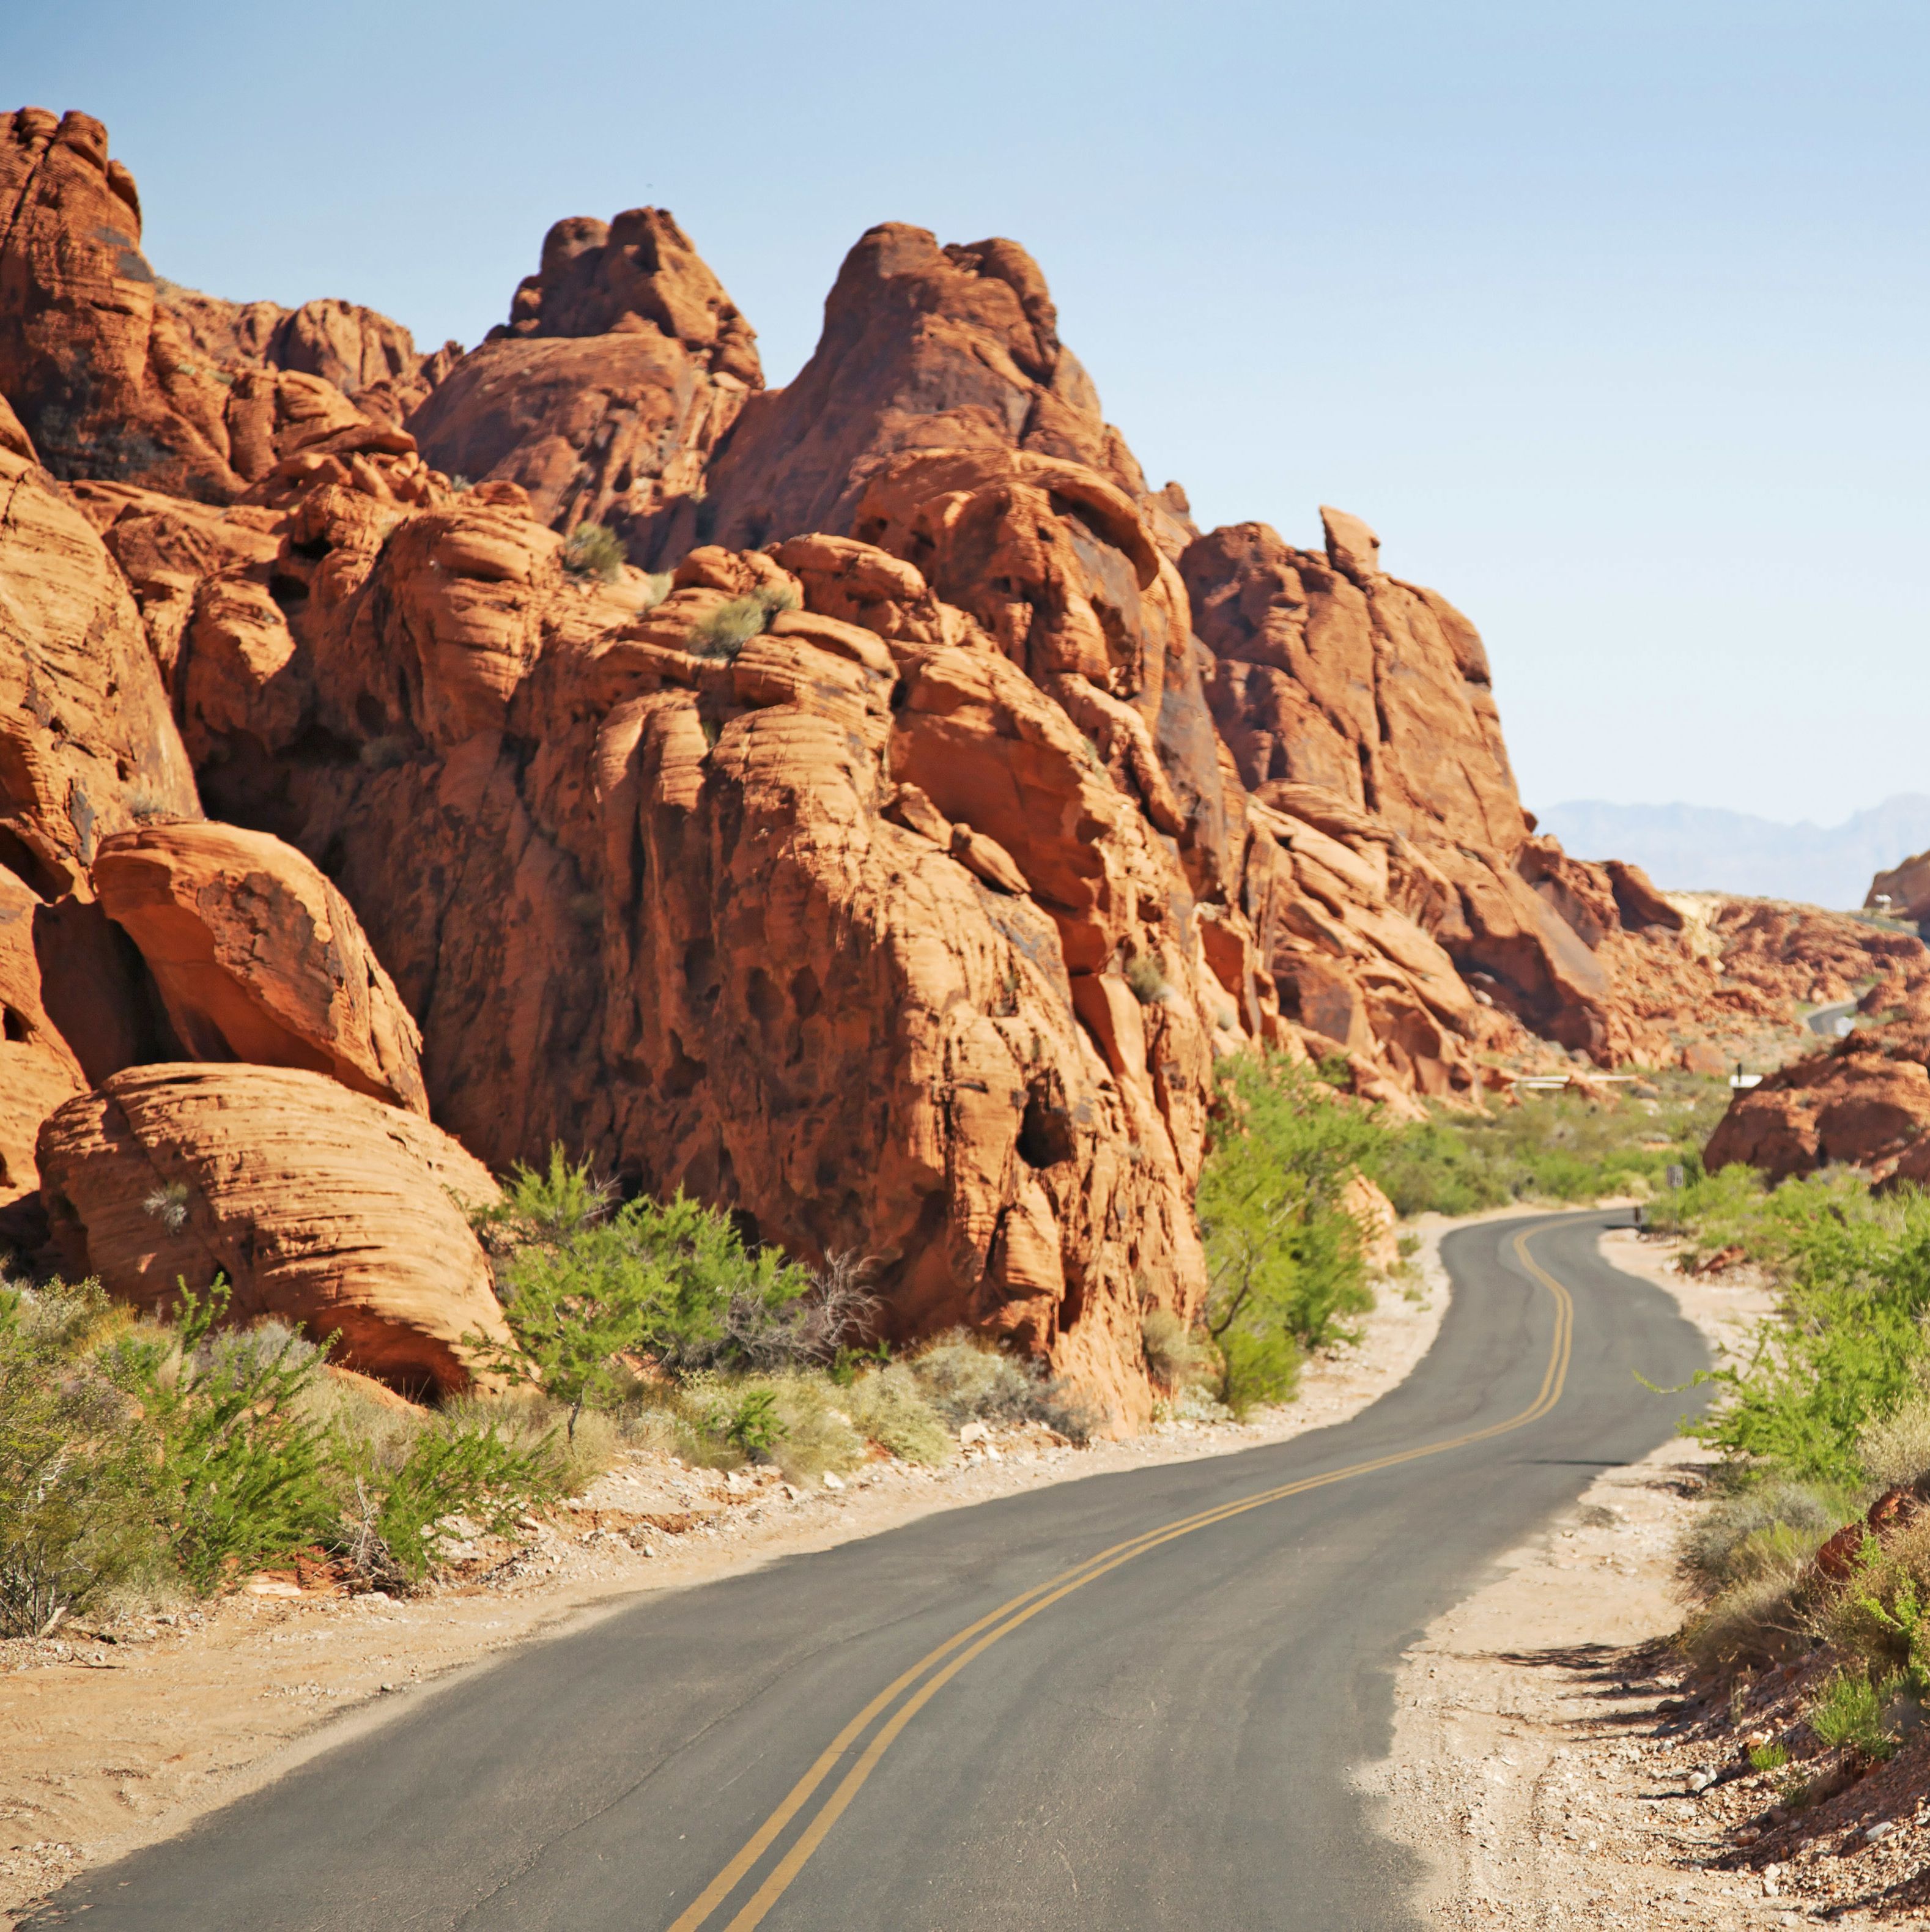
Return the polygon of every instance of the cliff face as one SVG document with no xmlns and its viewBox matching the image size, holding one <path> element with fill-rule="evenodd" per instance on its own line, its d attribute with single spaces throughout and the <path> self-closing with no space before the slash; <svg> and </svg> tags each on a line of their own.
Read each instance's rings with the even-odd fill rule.
<svg viewBox="0 0 1930 1932">
<path fill-rule="evenodd" d="M 25 110 L 11 122 L 13 224 L 0 267 L 0 480 L 15 507 L 0 525 L 0 890 L 19 902 L 1 956 L 0 1140 L 14 1213 L 31 1219 L 34 1130 L 58 1172 L 39 1196 L 64 1253 L 145 1292 L 152 1233 L 127 1212 L 125 1176 L 147 1161 L 208 1196 L 202 1248 L 253 1269 L 248 1304 L 328 1308 L 376 1372 L 455 1386 L 472 1257 L 418 1280 L 403 1225 L 458 1160 L 420 1114 L 496 1168 L 562 1141 L 640 1189 L 690 1188 L 802 1256 L 872 1255 L 895 1338 L 965 1322 L 1045 1357 L 1134 1425 L 1150 1402 L 1138 1336 L 1148 1306 L 1190 1312 L 1204 1289 L 1191 1214 L 1215 1056 L 1268 1046 L 1341 1062 L 1356 1092 L 1411 1114 L 1419 1095 L 1474 1105 L 1500 1055 L 1572 1049 L 1603 1064 L 1692 1055 L 1711 1011 L 1768 1012 L 1808 964 L 1662 898 L 1632 868 L 1583 865 L 1533 834 L 1512 780 L 1479 635 L 1442 598 L 1386 575 L 1365 526 L 1329 510 L 1323 553 L 1296 550 L 1258 524 L 1199 534 L 1176 488 L 1152 493 L 1068 350 L 1037 265 L 1009 241 L 951 248 L 899 225 L 864 236 L 839 274 L 817 351 L 795 384 L 763 392 L 750 328 L 667 214 L 557 224 L 505 328 L 471 354 L 421 357 L 395 324 L 333 300 L 289 310 L 154 290 L 138 254 L 137 201 L 95 123 Z M 610 579 L 571 573 L 562 533 L 586 518 L 619 531 L 632 560 Z M 304 1208 L 290 1149 L 352 1118 L 352 1147 Z M 268 1165 L 212 1191 L 219 1149 L 256 1117 Z"/>
</svg>

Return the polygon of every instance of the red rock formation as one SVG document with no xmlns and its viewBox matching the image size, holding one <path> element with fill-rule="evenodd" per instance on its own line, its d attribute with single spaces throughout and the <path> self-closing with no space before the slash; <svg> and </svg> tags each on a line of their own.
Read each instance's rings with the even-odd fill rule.
<svg viewBox="0 0 1930 1932">
<path fill-rule="evenodd" d="M 156 818 L 199 816 L 196 788 L 132 600 L 94 532 L 28 458 L 0 446 L 0 1004 L 5 1019 L 0 1060 L 0 1243 L 31 1248 L 38 1238 L 31 1219 L 12 1212 L 34 1189 L 33 1139 L 46 1112 L 80 1087 L 172 1043 L 148 1003 L 137 958 L 94 903 L 88 872 L 103 838 Z"/>
<path fill-rule="evenodd" d="M 127 168 L 109 158 L 106 130 L 91 117 L 27 108 L 14 113 L 0 135 L 0 388 L 50 472 L 59 478 L 136 484 L 215 505 L 233 502 L 299 452 L 334 449 L 370 422 L 337 386 L 361 376 L 376 386 L 375 416 L 386 421 L 391 450 L 414 450 L 394 425 L 403 408 L 428 394 L 425 371 L 446 368 L 448 357 L 417 358 L 404 329 L 370 311 L 330 300 L 283 312 L 270 304 L 232 305 L 179 289 L 166 302 L 142 251 L 139 195 Z"/>
<path fill-rule="evenodd" d="M 628 210 L 608 224 L 584 217 L 557 222 L 545 237 L 540 270 L 518 287 L 509 325 L 454 366 L 407 422 L 432 462 L 453 475 L 514 483 L 528 490 L 539 520 L 565 530 L 582 520 L 606 521 L 631 536 L 632 552 L 642 561 L 658 548 L 658 526 L 700 487 L 706 459 L 763 379 L 753 332 L 667 210 Z"/>
<path fill-rule="evenodd" d="M 217 364 L 299 372 L 325 380 L 348 396 L 379 383 L 406 382 L 414 378 L 422 361 L 408 329 L 385 316 L 361 305 L 332 298 L 313 300 L 292 310 L 263 300 L 239 304 L 164 281 L 157 284 L 159 301 L 172 313 L 193 347 Z"/>
<path fill-rule="evenodd" d="M 458 1204 L 485 1207 L 500 1197 L 490 1174 L 448 1136 L 414 1114 L 385 1106 L 313 1072 L 260 1066 L 156 1064 L 130 1070 L 57 1108 L 40 1130 L 38 1153 L 58 1250 L 70 1276 L 95 1274 L 115 1296 L 151 1310 L 172 1303 L 179 1282 L 203 1291 L 219 1271 L 231 1282 L 234 1318 L 277 1316 L 318 1340 L 339 1331 L 342 1362 L 410 1394 L 459 1391 L 469 1382 L 468 1335 L 508 1343 L 487 1262 Z"/>
<path fill-rule="evenodd" d="M 1141 1289 L 1187 1306 L 1200 1282 L 1187 1199 L 1202 1148 L 1211 1039 L 1245 1037 L 1250 1023 L 1212 971 L 1188 880 L 1128 782 L 1122 788 L 1068 712 L 904 561 L 847 539 L 811 538 L 767 556 L 703 548 L 686 557 L 664 602 L 644 609 L 637 576 L 607 586 L 569 578 L 554 533 L 482 491 L 391 526 L 391 508 L 334 485 L 316 489 L 294 510 L 274 562 L 287 712 L 265 690 L 219 716 L 177 682 L 223 807 L 323 852 L 424 1028 L 424 1072 L 436 1117 L 499 1166 L 562 1138 L 654 1190 L 686 1184 L 807 1256 L 856 1247 L 879 1256 L 897 1334 L 969 1320 L 1038 1347 L 1136 1420 L 1147 1400 L 1137 1342 Z M 705 641 L 718 614 L 761 586 L 778 614 L 735 650 Z M 356 754 L 295 764 L 280 754 L 307 732 Z M 1123 972 L 1143 958 L 1168 989 L 1143 1006 Z"/>
<path fill-rule="evenodd" d="M 1084 369 L 1058 338 L 1056 313 L 1039 268 L 1018 244 L 1002 238 L 940 248 L 931 232 L 899 223 L 869 230 L 847 256 L 826 302 L 824 328 L 814 354 L 793 384 L 751 402 L 709 478 L 708 524 L 721 542 L 753 544 L 813 531 L 848 531 L 871 478 L 894 457 L 912 450 L 1020 449 L 1086 465 L 1140 505 L 1155 538 L 1181 544 L 1194 533 L 1176 485 L 1155 499 L 1119 434 L 1102 420 L 1098 394 Z"/>
<path fill-rule="evenodd" d="M 1905 919 L 1918 920 L 1930 916 L 1930 852 L 1906 858 L 1896 868 L 1879 872 L 1874 877 L 1865 902 L 1866 907 Z"/>
<path fill-rule="evenodd" d="M 1711 1171 L 1734 1162 L 1754 1166 L 1776 1180 L 1839 1162 L 1863 1166 L 1879 1178 L 1930 1181 L 1930 1026 L 1917 1018 L 1850 1034 L 1828 1048 L 1769 1075 L 1757 1088 L 1739 1091 L 1705 1150 L 1705 1164 Z"/>
<path fill-rule="evenodd" d="M 153 964 L 95 1007 L 128 1014 L 106 1065 L 46 1042 L 48 1094 L 162 1054 L 164 1005 L 192 1051 L 286 1062 L 416 1102 L 499 1166 L 562 1141 L 641 1188 L 690 1187 L 807 1258 L 854 1247 L 877 1256 L 893 1336 L 966 1322 L 1041 1352 L 1132 1424 L 1148 1410 L 1138 1328 L 1146 1298 L 1188 1310 L 1203 1287 L 1191 1215 L 1214 1055 L 1264 1042 L 1344 1061 L 1356 1092 L 1413 1114 L 1416 1094 L 1470 1102 L 1536 1030 L 1598 1060 L 1706 1059 L 1871 963 L 1894 936 L 1661 896 L 1634 868 L 1576 861 L 1534 831 L 1515 792 L 1479 638 L 1437 595 L 1387 577 L 1365 525 L 1329 510 L 1323 554 L 1293 550 L 1258 524 L 1197 536 L 1176 489 L 1152 494 L 1068 350 L 1036 265 L 1008 242 L 943 249 L 922 230 L 874 229 L 844 265 L 812 362 L 787 391 L 763 395 L 749 328 L 667 214 L 558 224 L 505 328 L 468 358 L 420 358 L 393 325 L 337 302 L 289 310 L 100 291 L 93 220 L 116 178 L 91 122 L 57 140 L 30 115 L 13 124 L 22 220 L 0 253 L 0 388 L 23 406 L 0 430 L 46 535 L 56 522 L 94 589 L 110 553 L 135 592 L 105 596 L 82 668 L 137 661 L 93 700 L 117 784 L 139 764 L 126 726 L 148 706 L 165 757 L 190 752 L 210 807 L 253 832 L 188 824 L 193 793 L 83 829 L 70 811 L 77 754 L 22 682 L 5 819 L 22 878 L 106 931 L 87 872 Z M 178 1067 L 64 1112 L 86 1172 L 118 1175 L 136 1104 L 185 1162 L 227 1145 L 210 1096 L 256 1096 L 303 1072 Z M 70 503 L 29 476 L 40 373 L 118 370 L 66 466 Z M 574 574 L 559 531 L 599 517 L 672 578 Z M 103 1190 L 90 1219 L 49 1180 L 64 1226 L 115 1255 L 160 1251 Z M 38 934 L 15 983 L 23 1049 L 40 1022 L 72 1046 Z M 325 1214 L 288 1294 L 316 1297 L 350 1218 Z M 270 1210 L 254 1195 L 211 1222 L 237 1254 Z M 124 433 L 162 453 L 120 470 L 96 457 Z M 232 375 L 211 416 L 196 401 L 202 368 Z M 403 1009 L 421 1025 L 421 1088 L 414 1087 Z"/>
<path fill-rule="evenodd" d="M 146 826 L 104 841 L 93 865 L 93 882 L 103 908 L 133 938 L 157 983 L 177 1036 L 197 1059 L 304 1068 L 328 1074 L 352 1090 L 426 1115 L 429 1110 L 418 1064 L 419 1034 L 342 896 L 304 856 L 268 834 L 204 823 Z"/>
</svg>

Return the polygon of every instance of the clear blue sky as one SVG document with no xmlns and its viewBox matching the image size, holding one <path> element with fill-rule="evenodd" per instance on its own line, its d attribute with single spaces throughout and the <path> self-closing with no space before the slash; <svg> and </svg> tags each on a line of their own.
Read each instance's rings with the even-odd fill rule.
<svg viewBox="0 0 1930 1932">
<path fill-rule="evenodd" d="M 1041 260 L 1073 344 L 1154 481 L 1182 480 L 1203 524 L 1257 518 L 1311 543 L 1322 500 L 1371 520 L 1391 569 L 1441 588 L 1488 636 L 1506 728 L 1527 800 L 1682 800 L 1827 822 L 1897 790 L 1930 789 L 1930 598 L 1925 370 L 1930 11 L 1920 0 L 1635 4 L 574 4 L 565 8 L 343 0 L 330 8 L 46 1 L 0 16 L 0 89 L 16 102 L 96 113 L 139 182 L 157 271 L 230 298 L 347 296 L 394 314 L 427 344 L 499 321 L 551 220 L 653 202 L 674 210 L 758 330 L 771 380 L 785 380 L 808 354 L 838 261 L 869 224 L 900 218 L 958 242 L 1009 234 Z"/>
</svg>

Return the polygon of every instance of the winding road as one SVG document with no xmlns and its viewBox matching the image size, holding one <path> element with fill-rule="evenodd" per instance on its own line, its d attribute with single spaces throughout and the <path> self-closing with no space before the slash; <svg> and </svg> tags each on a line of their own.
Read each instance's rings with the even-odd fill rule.
<svg viewBox="0 0 1930 1932">
<path fill-rule="evenodd" d="M 1626 1215 L 1591 1213 L 1473 1225 L 1443 1244 L 1456 1292 L 1437 1342 L 1410 1378 L 1352 1421 L 1245 1453 L 1086 1479 L 927 1517 L 892 1532 L 661 1596 L 424 1694 L 412 1708 L 173 1838 L 77 1880 L 25 1925 L 79 1924 L 95 1932 L 1188 1932 L 1414 1928 L 1413 1858 L 1378 1834 L 1348 1772 L 1388 1748 L 1394 1670 L 1404 1648 L 1609 1465 L 1635 1460 L 1669 1436 L 1683 1401 L 1641 1386 L 1682 1382 L 1707 1359 L 1701 1339 L 1660 1290 L 1607 1266 L 1595 1238 Z"/>
</svg>

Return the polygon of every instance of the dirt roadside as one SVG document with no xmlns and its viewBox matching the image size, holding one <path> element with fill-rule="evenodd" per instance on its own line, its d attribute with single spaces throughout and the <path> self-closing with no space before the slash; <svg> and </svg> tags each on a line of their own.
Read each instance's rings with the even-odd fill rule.
<svg viewBox="0 0 1930 1932">
<path fill-rule="evenodd" d="M 1708 1451 L 1678 1439 L 1634 1466 L 1606 1471 L 1547 1534 L 1505 1558 L 1503 1574 L 1433 1624 L 1399 1671 L 1392 1753 L 1359 1774 L 1361 1786 L 1385 1805 L 1383 1828 L 1427 1860 L 1425 1922 L 1442 1927 L 1731 1928 L 1880 1922 L 1854 1901 L 1923 1856 L 1918 1834 L 1845 1840 L 1831 1882 L 1798 1882 L 1786 1869 L 1719 1868 L 1745 1799 L 1733 1784 L 1697 1792 L 1691 1781 L 1721 1770 L 1735 1748 L 1719 1749 L 1677 1704 L 1680 1673 L 1663 1644 L 1684 1613 L 1672 1584 L 1672 1554 Z M 1773 1300 L 1764 1283 L 1746 1274 L 1701 1280 L 1674 1271 L 1672 1246 L 1617 1230 L 1602 1238 L 1605 1259 L 1668 1290 L 1723 1358 L 1732 1359 Z M 1916 1926 L 1930 1921 L 1892 1912 L 1881 1923 Z"/>
<path fill-rule="evenodd" d="M 683 1588 L 785 1556 L 877 1533 L 925 1514 L 1091 1474 L 1236 1452 L 1347 1419 L 1404 1378 L 1433 1342 L 1449 1298 L 1438 1243 L 1459 1222 L 1431 1216 L 1420 1220 L 1416 1299 L 1387 1286 L 1359 1344 L 1310 1361 L 1296 1401 L 1242 1424 L 1167 1424 L 1140 1438 L 1074 1448 L 1020 1429 L 973 1442 L 938 1472 L 880 1461 L 833 1490 L 790 1489 L 771 1472 L 722 1474 L 653 1454 L 632 1454 L 534 1534 L 516 1558 L 484 1581 L 458 1582 L 412 1600 L 298 1592 L 292 1582 L 41 1641 L 0 1642 L 0 1932 L 25 1907 L 84 1868 L 175 1832 L 366 1725 L 389 1721 L 425 1684 L 626 1606 L 649 1592 Z"/>
</svg>

